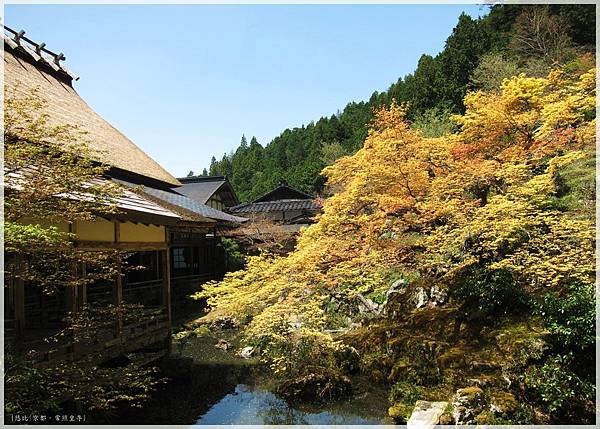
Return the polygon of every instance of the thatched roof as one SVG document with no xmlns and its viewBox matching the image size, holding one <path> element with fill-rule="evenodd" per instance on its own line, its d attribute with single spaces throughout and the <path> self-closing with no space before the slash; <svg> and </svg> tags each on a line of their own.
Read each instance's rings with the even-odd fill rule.
<svg viewBox="0 0 600 429">
<path fill-rule="evenodd" d="M 190 198 L 200 202 L 206 204 L 213 195 L 219 193 L 226 207 L 230 207 L 239 204 L 239 200 L 233 188 L 225 176 L 191 176 L 193 177 L 177 178 L 184 185 L 176 190 Z"/>
<path fill-rule="evenodd" d="M 30 96 L 33 91 L 48 104 L 45 109 L 50 125 L 70 125 L 85 133 L 84 138 L 91 149 L 96 152 L 96 160 L 111 166 L 157 180 L 171 186 L 181 185 L 175 178 L 119 131 L 112 126 L 89 107 L 72 86 L 73 74 L 61 65 L 55 54 L 54 61 L 46 48 L 19 36 L 14 31 L 4 28 L 4 84 L 5 98 Z"/>
</svg>

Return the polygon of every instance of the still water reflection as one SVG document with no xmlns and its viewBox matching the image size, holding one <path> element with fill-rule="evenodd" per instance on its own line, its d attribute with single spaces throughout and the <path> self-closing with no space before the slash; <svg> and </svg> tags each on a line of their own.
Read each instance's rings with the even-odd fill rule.
<svg viewBox="0 0 600 429">
<path fill-rule="evenodd" d="M 266 424 L 270 425 L 289 424 L 382 424 L 382 420 L 378 418 L 364 417 L 341 410 L 329 410 L 301 411 L 268 391 L 244 384 L 238 384 L 235 388 L 234 392 L 226 395 L 197 420 L 196 424 L 211 425 L 225 425 Z"/>
</svg>

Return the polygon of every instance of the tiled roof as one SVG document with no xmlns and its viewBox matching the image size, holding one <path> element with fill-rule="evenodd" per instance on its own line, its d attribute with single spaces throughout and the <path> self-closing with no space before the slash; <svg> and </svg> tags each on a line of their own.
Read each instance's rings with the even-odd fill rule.
<svg viewBox="0 0 600 429">
<path fill-rule="evenodd" d="M 292 200 L 310 200 L 313 198 L 311 195 L 307 194 L 289 186 L 286 182 L 281 182 L 277 187 L 253 201 L 254 203 L 261 202 L 271 201 Z"/>
<path fill-rule="evenodd" d="M 194 213 L 200 216 L 218 221 L 236 223 L 242 223 L 248 220 L 245 218 L 236 216 L 220 211 L 173 191 L 167 191 L 141 185 L 143 186 L 121 180 L 114 180 L 127 186 L 139 188 L 143 193 L 172 205 Z"/>
<path fill-rule="evenodd" d="M 123 195 L 118 198 L 117 205 L 120 209 L 162 216 L 179 219 L 181 218 L 179 215 L 168 209 L 156 203 L 149 199 L 135 193 L 135 192 L 124 190 Z"/>
<path fill-rule="evenodd" d="M 231 211 L 235 213 L 245 213 L 268 212 L 286 211 L 307 210 L 319 210 L 321 206 L 311 199 L 281 199 L 283 200 L 246 203 L 232 207 Z"/>
<path fill-rule="evenodd" d="M 201 202 L 206 203 L 210 198 L 226 181 L 215 181 L 211 182 L 188 183 L 182 182 L 184 186 L 178 188 L 178 192 L 188 197 Z"/>
</svg>

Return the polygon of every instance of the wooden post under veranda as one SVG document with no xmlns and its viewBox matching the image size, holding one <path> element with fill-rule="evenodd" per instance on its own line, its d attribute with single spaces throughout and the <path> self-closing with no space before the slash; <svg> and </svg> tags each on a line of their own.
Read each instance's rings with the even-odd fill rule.
<svg viewBox="0 0 600 429">
<path fill-rule="evenodd" d="M 117 309 L 117 338 L 119 338 L 119 343 L 123 344 L 123 334 L 122 336 L 123 327 L 122 312 L 120 307 L 123 301 L 123 286 L 122 263 L 122 258 L 120 254 L 117 257 L 117 277 L 114 285 L 113 296 L 113 302 Z M 115 243 L 119 243 L 120 239 L 120 222 L 115 220 L 114 239 Z"/>
<path fill-rule="evenodd" d="M 169 329 L 171 329 L 171 269 L 171 252 L 170 247 L 169 232 L 167 228 L 165 228 L 165 235 L 167 247 L 163 252 L 162 264 L 163 278 L 163 284 L 162 303 L 165 307 L 166 312 L 169 324 Z M 169 334 L 167 341 L 168 354 L 170 354 L 172 345 L 171 339 L 171 335 Z"/>
</svg>

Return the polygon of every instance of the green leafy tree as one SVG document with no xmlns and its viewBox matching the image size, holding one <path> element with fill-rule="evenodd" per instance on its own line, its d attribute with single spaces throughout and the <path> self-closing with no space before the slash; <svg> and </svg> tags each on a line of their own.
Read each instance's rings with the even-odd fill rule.
<svg viewBox="0 0 600 429">
<path fill-rule="evenodd" d="M 474 71 L 471 78 L 471 82 L 474 89 L 480 89 L 486 91 L 492 91 L 499 92 L 502 81 L 518 74 L 520 69 L 516 61 L 510 58 L 505 54 L 493 52 L 483 55 L 478 65 Z"/>
<path fill-rule="evenodd" d="M 45 104 L 34 92 L 24 97 L 7 94 L 4 106 L 4 162 L 5 204 L 4 219 L 5 269 L 15 281 L 25 282 L 28 287 L 37 287 L 43 295 L 50 296 L 97 281 L 114 281 L 120 274 L 117 263 L 126 255 L 119 251 L 87 251 L 74 246 L 75 235 L 58 229 L 55 225 L 68 224 L 79 220 L 92 221 L 101 216 L 112 216 L 118 212 L 114 202 L 122 193 L 121 188 L 102 178 L 108 168 L 92 161 L 96 154 L 86 144 L 86 134 L 71 126 L 51 126 L 45 113 Z M 97 362 L 98 355 L 85 357 L 73 362 L 52 361 L 42 366 L 29 359 L 36 353 L 23 345 L 6 341 L 4 381 L 6 414 L 27 414 L 58 410 L 65 398 L 72 398 L 90 410 L 107 410 L 122 402 L 135 405 L 146 399 L 157 381 L 153 376 L 155 368 L 138 368 L 133 364 L 117 368 L 100 368 Z M 102 313 L 102 318 L 93 318 L 87 308 L 65 317 L 66 330 L 45 339 L 52 346 L 65 340 L 72 342 L 85 341 L 107 323 L 112 324 L 125 314 L 138 318 L 138 310 L 121 305 L 91 309 Z M 81 325 L 82 320 L 94 320 L 93 324 Z M 87 267 L 86 275 L 82 275 L 81 266 Z"/>
</svg>

